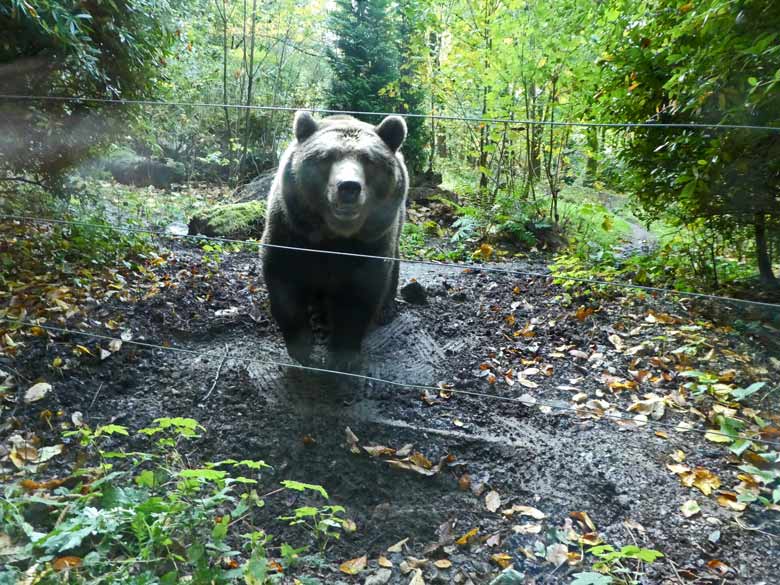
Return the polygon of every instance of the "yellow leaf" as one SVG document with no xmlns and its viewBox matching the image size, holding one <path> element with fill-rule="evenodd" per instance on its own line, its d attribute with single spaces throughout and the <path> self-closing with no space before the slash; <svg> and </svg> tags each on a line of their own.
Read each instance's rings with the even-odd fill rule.
<svg viewBox="0 0 780 585">
<path fill-rule="evenodd" d="M 82 560 L 80 557 L 72 556 L 64 556 L 58 558 L 53 561 L 53 566 L 56 571 L 62 571 L 77 567 L 78 567 L 82 564 Z"/>
<path fill-rule="evenodd" d="M 79 353 L 83 354 L 87 354 L 94 357 L 91 351 L 86 347 L 82 345 L 76 345 L 75 348 Z"/>
<path fill-rule="evenodd" d="M 351 575 L 355 575 L 361 572 L 366 567 L 367 561 L 367 557 L 365 554 L 364 556 L 350 560 L 346 561 L 340 565 L 339 569 L 344 573 Z"/>
<path fill-rule="evenodd" d="M 477 528 L 473 528 L 465 534 L 456 540 L 456 544 L 462 546 L 468 544 L 470 540 L 477 536 L 479 529 Z"/>
<path fill-rule="evenodd" d="M 491 556 L 491 560 L 501 568 L 504 569 L 508 568 L 512 563 L 512 557 L 505 553 L 499 553 Z"/>
<path fill-rule="evenodd" d="M 377 561 L 379 566 L 385 568 L 392 568 L 393 564 L 390 560 L 383 556 L 380 556 Z"/>
<path fill-rule="evenodd" d="M 452 562 L 450 560 L 446 559 L 441 559 L 436 561 L 435 560 L 434 565 L 439 569 L 448 569 L 452 566 Z"/>
</svg>

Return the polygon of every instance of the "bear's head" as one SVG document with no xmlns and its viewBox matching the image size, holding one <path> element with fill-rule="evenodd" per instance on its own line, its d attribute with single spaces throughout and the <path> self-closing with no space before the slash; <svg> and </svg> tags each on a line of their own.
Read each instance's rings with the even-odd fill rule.
<svg viewBox="0 0 780 585">
<path fill-rule="evenodd" d="M 295 116 L 293 126 L 295 141 L 290 147 L 286 178 L 286 199 L 292 196 L 305 215 L 314 216 L 329 236 L 340 237 L 380 235 L 397 222 L 399 210 L 404 204 L 408 185 L 408 177 L 403 158 L 399 151 L 407 132 L 405 121 L 400 116 L 388 116 L 376 127 L 348 116 L 333 116 L 317 121 L 306 111 L 298 111 Z"/>
</svg>

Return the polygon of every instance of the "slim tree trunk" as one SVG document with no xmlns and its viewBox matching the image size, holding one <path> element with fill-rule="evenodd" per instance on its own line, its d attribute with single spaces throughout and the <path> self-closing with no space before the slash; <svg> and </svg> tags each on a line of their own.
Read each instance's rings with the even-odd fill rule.
<svg viewBox="0 0 780 585">
<path fill-rule="evenodd" d="M 764 213 L 756 213 L 754 218 L 756 253 L 757 261 L 761 283 L 768 287 L 776 287 L 780 285 L 773 272 L 770 258 L 768 248 L 766 224 L 766 217 Z"/>
<path fill-rule="evenodd" d="M 587 148 L 586 177 L 586 181 L 591 184 L 597 180 L 598 174 L 598 159 L 599 145 L 598 128 L 594 127 L 589 127 L 586 134 Z"/>
</svg>

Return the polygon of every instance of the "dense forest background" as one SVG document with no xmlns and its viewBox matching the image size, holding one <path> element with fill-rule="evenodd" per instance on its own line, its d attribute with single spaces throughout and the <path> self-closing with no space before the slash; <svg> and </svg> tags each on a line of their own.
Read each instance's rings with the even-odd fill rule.
<svg viewBox="0 0 780 585">
<path fill-rule="evenodd" d="M 167 190 L 173 184 L 219 186 L 220 202 L 230 202 L 235 189 L 274 169 L 290 134 L 291 107 L 420 114 L 409 118 L 410 135 L 404 150 L 418 184 L 434 184 L 438 200 L 452 211 L 452 222 L 410 225 L 405 234 L 410 255 L 432 255 L 434 240 L 470 256 L 473 249 L 555 247 L 560 269 L 688 289 L 767 291 L 778 288 L 777 265 L 780 254 L 780 130 L 735 126 L 780 127 L 780 4 L 758 0 L 614 0 L 597 2 L 504 0 L 405 1 L 189 0 L 185 2 L 130 0 L 111 2 L 3 0 L 0 9 L 0 94 L 176 102 L 175 106 L 3 98 L 0 102 L 0 183 L 9 209 L 28 211 L 34 205 L 56 211 L 95 195 L 97 179 L 131 173 L 139 165 Z M 650 243 L 645 250 L 624 246 L 638 235 Z M 457 259 L 440 245 L 436 254 Z"/>
</svg>

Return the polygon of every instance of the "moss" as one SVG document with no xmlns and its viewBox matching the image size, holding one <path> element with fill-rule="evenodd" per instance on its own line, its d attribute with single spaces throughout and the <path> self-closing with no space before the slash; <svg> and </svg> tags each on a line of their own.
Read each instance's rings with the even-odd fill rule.
<svg viewBox="0 0 780 585">
<path fill-rule="evenodd" d="M 264 201 L 250 201 L 248 202 L 223 205 L 199 211 L 192 218 L 189 223 L 189 231 L 191 235 L 200 234 L 212 237 L 220 237 L 237 239 L 260 238 L 263 230 L 266 206 Z"/>
</svg>

